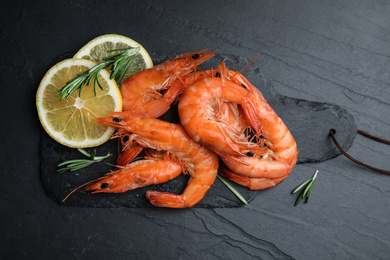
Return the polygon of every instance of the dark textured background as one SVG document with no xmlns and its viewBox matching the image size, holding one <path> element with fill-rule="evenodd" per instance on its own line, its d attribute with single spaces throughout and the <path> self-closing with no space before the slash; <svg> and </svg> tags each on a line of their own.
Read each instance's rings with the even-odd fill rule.
<svg viewBox="0 0 390 260">
<path fill-rule="evenodd" d="M 341 106 L 353 115 L 358 128 L 390 140 L 390 87 L 390 5 L 385 1 L 351 1 L 112 1 L 105 1 L 99 4 L 92 1 L 7 1 L 0 10 L 1 39 L 0 76 L 2 114 L 0 142 L 2 187 L 0 193 L 1 219 L 0 255 L 7 259 L 34 258 L 82 259 L 101 258 L 124 259 L 191 259 L 200 257 L 206 259 L 340 259 L 388 259 L 390 251 L 389 202 L 389 176 L 368 170 L 354 164 L 342 156 L 324 162 L 297 165 L 291 175 L 283 183 L 256 196 L 250 204 L 241 208 L 197 209 L 177 210 L 154 208 L 87 208 L 59 206 L 47 196 L 41 184 L 40 173 L 39 142 L 42 131 L 35 108 L 35 93 L 40 81 L 54 58 L 77 50 L 94 37 L 108 33 L 122 34 L 139 42 L 151 53 L 179 53 L 208 48 L 250 59 L 262 51 L 257 61 L 264 76 L 281 95 Z M 381 168 L 389 169 L 390 148 L 358 135 L 349 151 L 356 157 Z M 320 170 L 309 204 L 293 206 L 296 196 L 290 194 L 294 187 L 312 175 L 316 169 Z"/>
</svg>

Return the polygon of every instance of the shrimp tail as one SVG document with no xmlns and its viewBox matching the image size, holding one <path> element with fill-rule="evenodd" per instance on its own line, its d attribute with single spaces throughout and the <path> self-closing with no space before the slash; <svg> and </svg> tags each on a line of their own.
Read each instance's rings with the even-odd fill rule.
<svg viewBox="0 0 390 260">
<path fill-rule="evenodd" d="M 182 195 L 178 195 L 166 192 L 152 191 L 147 191 L 146 197 L 153 205 L 159 207 L 180 208 L 184 208 L 188 207 L 186 204 L 184 199 Z"/>
<path fill-rule="evenodd" d="M 128 164 L 134 160 L 143 150 L 144 149 L 142 146 L 138 145 L 135 145 L 128 149 L 127 149 L 122 153 L 118 155 L 117 160 L 117 165 L 122 166 L 124 166 Z"/>
</svg>

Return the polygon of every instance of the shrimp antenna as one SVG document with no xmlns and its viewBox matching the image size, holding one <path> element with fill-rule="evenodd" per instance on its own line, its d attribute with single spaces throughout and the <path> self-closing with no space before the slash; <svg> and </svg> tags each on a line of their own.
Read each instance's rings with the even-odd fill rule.
<svg viewBox="0 0 390 260">
<path fill-rule="evenodd" d="M 79 189 L 93 182 L 96 182 L 96 180 L 91 180 L 93 181 L 88 181 L 90 182 L 85 183 L 71 191 L 62 201 L 62 203 L 72 194 Z"/>
<path fill-rule="evenodd" d="M 239 74 L 247 68 L 250 64 L 254 62 L 255 59 L 259 56 L 260 52 L 260 50 L 255 57 L 242 69 L 235 74 L 235 75 Z"/>
<path fill-rule="evenodd" d="M 211 72 L 211 74 L 201 68 L 200 69 L 197 65 L 196 69 L 198 69 L 198 70 L 203 72 L 208 75 L 210 76 L 214 73 Z M 211 68 L 211 71 L 213 71 L 213 68 Z"/>
</svg>

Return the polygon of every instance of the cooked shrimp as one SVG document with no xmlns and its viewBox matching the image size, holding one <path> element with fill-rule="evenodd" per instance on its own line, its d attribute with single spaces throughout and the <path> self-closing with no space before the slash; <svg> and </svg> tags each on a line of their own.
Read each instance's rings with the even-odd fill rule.
<svg viewBox="0 0 390 260">
<path fill-rule="evenodd" d="M 271 159 L 265 160 L 267 155 L 263 153 L 259 154 L 253 153 L 252 157 L 248 156 L 240 157 L 238 160 L 246 163 L 235 163 L 227 158 L 222 158 L 226 165 L 228 165 L 236 171 L 236 173 L 230 170 L 226 167 L 222 167 L 220 171 L 222 175 L 239 184 L 247 187 L 253 190 L 264 189 L 272 187 L 284 180 L 290 172 L 287 168 L 295 166 L 296 158 L 293 159 L 290 164 L 286 164 L 282 165 L 279 161 L 271 161 Z M 226 124 L 233 128 L 232 131 L 236 130 L 244 138 L 250 138 L 245 134 L 249 127 L 244 117 L 242 110 L 231 103 L 223 104 L 224 113 L 221 113 L 219 120 L 226 122 Z M 266 142 L 266 138 L 262 138 L 257 140 L 260 146 L 264 146 Z M 264 158 L 264 160 L 259 159 L 259 157 Z M 237 173 L 243 173 L 243 176 Z"/>
<path fill-rule="evenodd" d="M 236 182 L 251 189 L 263 189 L 271 187 L 281 182 L 290 174 L 296 163 L 298 154 L 295 140 L 286 126 L 269 105 L 258 90 L 242 75 L 236 72 L 229 71 L 229 79 L 244 86 L 248 89 L 256 93 L 256 98 L 252 100 L 256 108 L 256 114 L 259 124 L 254 127 L 262 137 L 257 139 L 259 144 L 263 147 L 264 143 L 268 149 L 266 153 L 255 153 L 240 157 L 232 156 L 234 160 L 228 156 L 222 159 L 226 165 L 231 171 L 222 171 L 223 175 Z M 225 116 L 225 120 L 230 124 L 234 123 L 243 130 L 245 122 L 237 123 L 237 117 Z M 244 162 L 246 163 L 236 163 L 236 161 Z"/>
<path fill-rule="evenodd" d="M 142 71 L 130 77 L 122 84 L 120 88 L 123 101 L 123 111 L 130 111 L 143 114 L 153 118 L 157 118 L 167 112 L 172 104 L 180 93 L 185 85 L 181 84 L 174 84 L 176 80 L 191 72 L 195 71 L 196 67 L 210 58 L 214 56 L 214 52 L 202 54 L 205 50 L 181 55 L 148 69 Z"/>
<path fill-rule="evenodd" d="M 240 104 L 245 112 L 246 110 L 249 115 L 255 109 L 251 101 L 250 91 L 239 85 L 223 78 L 211 77 L 199 80 L 185 90 L 180 99 L 178 107 L 180 121 L 186 130 L 193 139 L 211 149 L 223 157 L 226 155 L 231 155 L 240 156 L 252 151 L 265 152 L 266 148 L 259 147 L 255 144 L 251 143 L 239 133 L 233 130 L 231 126 L 225 122 L 218 119 L 223 111 L 222 107 L 224 102 L 230 102 Z M 251 115 L 250 119 L 254 118 Z"/>
<path fill-rule="evenodd" d="M 170 153 L 181 161 L 184 172 L 190 174 L 190 179 L 182 194 L 178 195 L 164 192 L 152 191 L 147 191 L 147 197 L 153 205 L 161 207 L 167 207 L 178 208 L 191 207 L 199 202 L 205 196 L 216 177 L 219 164 L 217 155 L 196 142 L 194 142 L 181 125 L 165 122 L 157 119 L 153 119 L 130 112 L 112 112 L 113 117 L 103 118 L 96 119 L 100 123 L 122 129 L 132 134 L 135 141 L 142 146 Z"/>
<path fill-rule="evenodd" d="M 208 79 L 196 82 L 193 86 L 186 89 L 179 103 L 179 113 L 182 124 L 193 138 L 221 155 L 222 159 L 231 172 L 226 176 L 237 182 L 241 178 L 240 183 L 253 189 L 260 189 L 281 182 L 292 170 L 296 163 L 298 154 L 296 143 L 288 129 L 263 97 L 259 90 L 254 87 L 246 78 L 239 73 L 228 70 L 224 79 Z M 242 110 L 230 108 L 223 110 L 221 101 L 233 102 L 241 105 Z M 254 143 L 248 141 L 248 137 L 243 134 L 243 129 L 249 127 L 255 132 Z M 245 114 L 246 122 L 242 119 Z M 250 182 L 247 177 L 253 178 Z M 233 178 L 234 174 L 239 176 Z"/>
<path fill-rule="evenodd" d="M 99 178 L 86 187 L 85 190 L 89 191 L 93 191 L 93 193 L 119 193 L 154 184 L 158 184 L 166 182 L 180 175 L 182 171 L 182 166 L 179 160 L 169 155 L 169 153 L 155 152 L 149 152 L 147 156 L 145 156 L 143 160 L 139 160 L 126 165 L 118 170 L 105 175 L 105 176 Z"/>
<path fill-rule="evenodd" d="M 230 169 L 239 174 L 247 176 L 259 177 L 278 178 L 289 174 L 296 163 L 298 154 L 296 143 L 291 133 L 286 126 L 263 97 L 259 90 L 252 85 L 244 76 L 238 73 L 235 73 L 235 80 L 244 85 L 250 90 L 257 94 L 255 99 L 252 99 L 255 105 L 256 110 L 255 114 L 258 123 L 255 127 L 255 129 L 263 138 L 262 142 L 266 144 L 268 149 L 266 153 L 257 155 L 259 161 L 256 164 L 253 157 L 239 158 L 251 164 L 233 166 L 231 161 L 226 163 Z M 264 173 L 259 175 L 259 172 L 263 172 Z"/>
</svg>

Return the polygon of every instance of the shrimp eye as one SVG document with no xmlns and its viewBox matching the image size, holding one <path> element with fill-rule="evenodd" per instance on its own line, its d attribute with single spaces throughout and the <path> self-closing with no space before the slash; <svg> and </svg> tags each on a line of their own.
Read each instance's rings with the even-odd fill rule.
<svg viewBox="0 0 390 260">
<path fill-rule="evenodd" d="M 247 156 L 252 157 L 254 154 L 254 152 L 250 151 L 246 153 Z"/>
<path fill-rule="evenodd" d="M 193 59 L 197 59 L 201 56 L 199 54 L 195 54 L 193 55 L 192 56 Z"/>
<path fill-rule="evenodd" d="M 116 122 L 121 122 L 123 120 L 118 118 L 113 118 L 113 121 Z"/>
<path fill-rule="evenodd" d="M 243 84 L 240 85 L 246 89 L 248 88 Z"/>
<path fill-rule="evenodd" d="M 216 77 L 220 78 L 221 76 L 219 72 L 217 72 L 216 75 Z"/>
<path fill-rule="evenodd" d="M 101 188 L 103 189 L 108 187 L 109 185 L 106 183 L 102 183 Z"/>
</svg>

